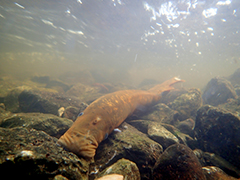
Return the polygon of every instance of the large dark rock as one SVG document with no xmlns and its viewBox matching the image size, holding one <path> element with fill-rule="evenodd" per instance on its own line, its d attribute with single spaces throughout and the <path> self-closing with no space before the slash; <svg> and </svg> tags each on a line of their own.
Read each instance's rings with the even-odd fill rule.
<svg viewBox="0 0 240 180">
<path fill-rule="evenodd" d="M 196 118 L 195 132 L 195 136 L 197 140 L 201 150 L 208 152 L 212 152 L 222 157 L 237 167 L 240 167 L 240 153 L 239 149 L 240 139 L 240 119 L 238 115 L 222 109 L 210 106 L 211 105 L 205 105 L 198 110 Z"/>
<path fill-rule="evenodd" d="M 128 124 L 124 122 L 119 128 L 122 132 L 113 132 L 105 141 L 101 142 L 96 152 L 95 159 L 95 164 L 91 167 L 93 169 L 101 171 L 115 162 L 122 158 L 130 159 L 129 160 L 136 163 L 140 171 L 142 179 L 149 179 L 151 174 L 151 170 L 155 163 L 159 157 L 163 150 L 161 145 L 147 137 L 147 135 L 140 132 L 135 128 Z"/>
<path fill-rule="evenodd" d="M 60 147 L 56 145 L 57 139 L 48 135 L 42 131 L 37 131 L 33 129 L 29 129 L 20 127 L 12 128 L 13 129 L 0 128 L 0 172 L 2 177 L 7 177 L 7 179 L 53 179 L 55 176 L 60 175 L 69 179 L 88 179 L 88 174 L 89 164 L 86 160 L 78 158 L 75 154 L 68 152 L 64 150 Z"/>
<path fill-rule="evenodd" d="M 61 118 L 57 116 L 51 114 L 33 113 L 19 113 L 17 114 L 13 114 L 9 116 L 4 118 L 5 119 L 1 122 L 0 123 L 0 127 L 8 128 L 19 127 L 33 128 L 40 131 L 43 131 L 50 135 L 58 138 L 68 130 L 71 126 L 73 122 L 70 120 L 65 118 Z"/>
<path fill-rule="evenodd" d="M 207 104 L 215 106 L 225 103 L 228 99 L 232 98 L 236 99 L 237 97 L 237 95 L 231 83 L 227 80 L 223 78 L 217 77 L 212 79 L 208 82 L 208 83 L 205 88 L 205 90 L 202 96 L 203 100 L 204 103 Z"/>
<path fill-rule="evenodd" d="M 198 107 L 199 109 L 202 105 L 202 101 L 201 92 L 199 89 L 193 88 L 186 92 L 188 93 L 183 94 L 177 98 L 171 103 L 169 105 L 170 108 L 174 110 L 178 111 L 179 115 L 178 118 L 181 122 L 182 121 L 186 119 L 190 118 L 196 114 Z"/>
<path fill-rule="evenodd" d="M 184 145 L 180 144 L 175 144 L 173 145 L 168 147 L 163 153 L 158 160 L 153 170 L 153 178 L 151 179 L 158 180 L 177 180 L 175 179 L 182 180 L 193 180 L 191 179 L 200 180 L 204 180 L 206 179 L 202 171 L 202 167 L 197 158 L 190 148 Z"/>
</svg>

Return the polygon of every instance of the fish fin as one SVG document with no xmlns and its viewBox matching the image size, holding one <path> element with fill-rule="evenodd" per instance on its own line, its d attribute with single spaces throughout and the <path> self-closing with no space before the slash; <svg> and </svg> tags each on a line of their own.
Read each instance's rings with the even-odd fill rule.
<svg viewBox="0 0 240 180">
<path fill-rule="evenodd" d="M 161 84 L 159 84 L 148 90 L 148 91 L 156 94 L 160 94 L 164 92 L 169 91 L 175 88 L 171 85 L 173 85 L 180 82 L 185 82 L 185 80 L 181 80 L 180 78 L 176 77 L 173 78 L 166 81 Z"/>
<path fill-rule="evenodd" d="M 106 133 L 104 137 L 104 139 L 105 141 L 108 137 L 108 133 Z"/>
</svg>

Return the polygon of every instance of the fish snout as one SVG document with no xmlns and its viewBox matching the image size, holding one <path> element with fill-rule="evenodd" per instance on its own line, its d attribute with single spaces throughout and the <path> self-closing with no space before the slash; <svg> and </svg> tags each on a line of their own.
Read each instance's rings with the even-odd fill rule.
<svg viewBox="0 0 240 180">
<path fill-rule="evenodd" d="M 79 156 L 82 156 L 86 158 L 90 158 L 94 157 L 96 150 L 97 146 L 98 148 L 98 143 L 95 139 L 94 137 L 91 137 L 77 133 L 71 134 L 71 135 L 67 133 L 67 134 L 65 133 L 64 135 L 60 137 L 60 138 L 56 143 L 57 145 L 62 147 L 64 150 L 73 152 L 74 153 Z"/>
</svg>

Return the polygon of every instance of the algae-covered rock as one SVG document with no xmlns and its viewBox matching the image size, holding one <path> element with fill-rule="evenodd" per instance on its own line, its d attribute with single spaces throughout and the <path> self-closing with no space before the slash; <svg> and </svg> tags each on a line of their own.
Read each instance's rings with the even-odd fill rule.
<svg viewBox="0 0 240 180">
<path fill-rule="evenodd" d="M 240 97 L 236 98 L 238 99 L 228 99 L 228 101 L 226 103 L 218 105 L 218 107 L 219 107 L 226 110 L 230 111 L 234 113 L 240 112 Z"/>
<path fill-rule="evenodd" d="M 86 160 L 78 158 L 75 154 L 65 151 L 60 147 L 56 145 L 57 139 L 48 135 L 42 131 L 36 131 L 38 130 L 17 127 L 12 129 L 0 128 L 0 172 L 2 177 L 6 177 L 9 179 L 53 179 L 57 175 L 61 175 L 69 179 L 88 179 L 88 174 L 89 164 Z"/>
<path fill-rule="evenodd" d="M 169 105 L 170 108 L 174 110 L 178 111 L 179 115 L 178 118 L 181 122 L 182 121 L 191 117 L 191 116 L 195 116 L 196 113 L 198 108 L 200 108 L 202 105 L 202 101 L 201 92 L 200 90 L 196 88 L 191 88 L 187 93 L 183 94 L 177 98 L 171 103 Z"/>
<path fill-rule="evenodd" d="M 177 179 L 182 180 L 191 179 L 200 180 L 204 180 L 206 179 L 202 171 L 202 167 L 197 158 L 190 148 L 184 145 L 180 144 L 175 144 L 170 146 L 169 146 L 163 153 L 158 160 L 155 166 L 154 167 L 153 174 L 153 178 L 151 179 L 158 180 L 165 180 L 170 179 L 174 180 Z"/>
<path fill-rule="evenodd" d="M 195 137 L 197 140 L 200 147 L 203 151 L 214 153 L 222 157 L 229 162 L 235 166 L 240 168 L 240 153 L 239 149 L 240 139 L 240 119 L 238 115 L 225 110 L 208 105 L 205 105 L 198 110 L 196 118 L 196 122 L 194 130 L 195 130 Z"/>
<path fill-rule="evenodd" d="M 237 180 L 237 178 L 232 177 L 226 174 L 224 171 L 217 167 L 213 166 L 206 166 L 208 167 L 203 167 L 202 169 L 204 174 L 206 178 L 206 180 Z"/>
<path fill-rule="evenodd" d="M 142 179 L 149 179 L 151 173 L 151 169 L 162 152 L 162 146 L 156 142 L 147 137 L 147 135 L 140 132 L 135 128 L 128 124 L 124 122 L 119 128 L 122 132 L 115 132 L 111 133 L 109 137 L 105 141 L 101 142 L 96 152 L 95 159 L 95 164 L 93 165 L 93 169 L 102 171 L 104 169 L 108 166 L 114 163 L 121 158 L 125 158 L 131 161 L 136 163 L 140 171 Z"/>
<path fill-rule="evenodd" d="M 101 177 L 110 174 L 119 174 L 123 175 L 124 179 L 125 180 L 140 180 L 140 174 L 137 165 L 135 163 L 123 158 L 122 158 L 112 165 L 103 170 L 101 173 L 99 173 L 98 177 Z"/>
<path fill-rule="evenodd" d="M 13 114 L 6 118 L 0 123 L 0 127 L 8 128 L 19 127 L 33 128 L 37 130 L 43 131 L 52 136 L 59 138 L 66 131 L 70 128 L 73 122 L 70 120 L 65 118 L 61 118 L 57 116 L 49 114 L 35 113 L 19 113 L 17 114 Z"/>
<path fill-rule="evenodd" d="M 202 96 L 203 100 L 204 103 L 207 104 L 215 106 L 225 103 L 228 99 L 232 98 L 236 99 L 237 97 L 237 95 L 231 83 L 227 80 L 223 78 L 217 77 L 212 79 L 208 82 L 208 83 L 205 88 L 205 90 Z"/>
</svg>

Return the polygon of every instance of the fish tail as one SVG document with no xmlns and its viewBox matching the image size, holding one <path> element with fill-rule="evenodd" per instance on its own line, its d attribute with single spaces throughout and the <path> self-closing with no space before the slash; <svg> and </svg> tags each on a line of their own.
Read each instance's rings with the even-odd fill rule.
<svg viewBox="0 0 240 180">
<path fill-rule="evenodd" d="M 148 90 L 150 92 L 157 94 L 161 94 L 163 92 L 169 91 L 175 88 L 171 85 L 173 85 L 180 82 L 184 82 L 186 81 L 179 78 L 175 77 L 166 81 L 161 84 L 159 84 Z"/>
</svg>

